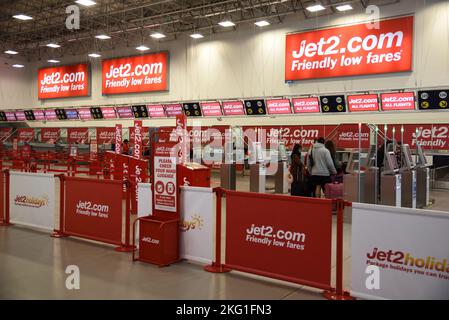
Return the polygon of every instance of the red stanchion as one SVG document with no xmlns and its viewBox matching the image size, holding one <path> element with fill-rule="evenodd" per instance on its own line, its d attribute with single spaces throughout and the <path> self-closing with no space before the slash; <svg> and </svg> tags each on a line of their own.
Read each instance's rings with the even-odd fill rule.
<svg viewBox="0 0 449 320">
<path fill-rule="evenodd" d="M 10 191 L 10 176 L 9 169 L 7 169 L 3 171 L 5 175 L 5 191 L 4 196 L 5 194 L 4 201 L 4 218 L 2 222 L 0 222 L 0 226 L 9 226 L 13 225 L 10 221 L 10 205 L 9 201 Z"/>
<path fill-rule="evenodd" d="M 131 252 L 135 250 L 134 239 L 133 240 L 133 245 L 130 245 L 130 231 L 131 209 L 131 199 L 130 194 L 129 181 L 125 181 L 124 183 L 126 186 L 126 211 L 125 216 L 126 214 L 125 220 L 126 218 L 125 225 L 125 244 L 115 248 L 116 251 L 121 252 Z"/>
<path fill-rule="evenodd" d="M 64 220 L 65 214 L 64 216 L 65 200 L 65 175 L 61 174 L 56 176 L 60 179 L 60 215 L 59 220 L 60 218 L 59 225 L 59 230 L 54 230 L 53 235 L 52 233 L 51 237 L 58 238 L 68 237 L 68 235 L 64 233 Z"/>
<path fill-rule="evenodd" d="M 210 265 L 206 265 L 204 268 L 206 271 L 214 273 L 223 273 L 231 271 L 229 268 L 225 268 L 221 262 L 221 233 L 222 211 L 222 188 L 215 188 L 214 191 L 216 194 L 216 240 L 215 257 L 215 261 Z"/>
</svg>

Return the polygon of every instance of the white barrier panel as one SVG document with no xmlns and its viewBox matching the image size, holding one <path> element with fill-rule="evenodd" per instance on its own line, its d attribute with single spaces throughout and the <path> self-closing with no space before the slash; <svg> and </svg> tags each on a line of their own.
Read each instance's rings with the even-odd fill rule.
<svg viewBox="0 0 449 320">
<path fill-rule="evenodd" d="M 152 199 L 151 184 L 149 183 L 138 183 L 137 190 L 138 197 L 137 206 L 137 213 L 138 217 L 142 217 L 147 216 L 152 214 Z"/>
<path fill-rule="evenodd" d="M 215 209 L 216 198 L 215 194 L 211 188 L 188 187 L 181 187 L 181 237 L 180 254 L 182 258 L 197 261 L 203 263 L 211 263 L 213 256 L 214 233 Z"/>
<path fill-rule="evenodd" d="M 11 222 L 14 223 L 50 230 L 54 230 L 54 222 L 56 202 L 55 187 L 55 178 L 53 174 L 27 173 L 10 171 L 10 212 Z"/>
<path fill-rule="evenodd" d="M 358 204 L 353 203 L 352 232 L 352 268 L 351 272 L 352 280 L 352 295 L 364 299 L 449 299 L 449 213 L 443 212 Z"/>
</svg>

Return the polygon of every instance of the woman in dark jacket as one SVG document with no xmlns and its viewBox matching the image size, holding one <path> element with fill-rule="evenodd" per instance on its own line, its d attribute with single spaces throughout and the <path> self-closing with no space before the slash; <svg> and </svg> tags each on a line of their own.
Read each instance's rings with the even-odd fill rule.
<svg viewBox="0 0 449 320">
<path fill-rule="evenodd" d="M 292 154 L 292 161 L 290 169 L 291 189 L 291 196 L 300 196 L 304 197 L 309 196 L 308 191 L 307 193 L 308 187 L 307 182 L 304 173 L 304 166 L 298 154 Z"/>
</svg>

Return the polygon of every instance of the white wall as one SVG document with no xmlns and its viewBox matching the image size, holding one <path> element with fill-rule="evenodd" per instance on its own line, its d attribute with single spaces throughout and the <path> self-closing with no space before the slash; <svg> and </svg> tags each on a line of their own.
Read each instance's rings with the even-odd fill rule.
<svg viewBox="0 0 449 320">
<path fill-rule="evenodd" d="M 368 17 L 364 13 L 350 14 L 339 14 L 318 19 L 301 20 L 297 17 L 288 19 L 282 24 L 261 29 L 257 27 L 239 27 L 237 31 L 210 35 L 199 41 L 184 37 L 177 40 L 158 44 L 153 43 L 152 50 L 170 50 L 170 92 L 112 96 L 107 97 L 101 95 L 101 69 L 99 60 L 91 60 L 92 68 L 92 97 L 41 101 L 37 100 L 37 69 L 43 65 L 34 65 L 32 69 L 31 97 L 29 107 L 52 107 L 115 104 L 129 104 L 147 102 L 164 102 L 184 100 L 214 99 L 311 94 L 342 93 L 362 91 L 433 87 L 449 87 L 449 1 L 424 0 L 402 1 L 398 4 L 381 7 L 382 18 L 415 13 L 414 69 L 413 73 L 392 74 L 302 81 L 291 84 L 284 84 L 285 34 L 289 32 L 363 21 Z M 383 113 L 363 114 L 363 118 L 358 114 L 285 117 L 241 118 L 224 119 L 220 122 L 215 119 L 203 119 L 204 125 L 223 124 L 239 125 L 250 124 L 303 124 L 357 122 L 386 123 L 416 123 L 449 122 L 449 113 L 433 112 L 411 112 L 409 113 Z M 130 49 L 103 54 L 104 58 L 133 55 L 137 52 L 131 47 Z M 77 126 L 110 126 L 113 122 L 99 121 L 97 122 L 72 122 Z M 145 120 L 144 125 L 173 125 L 174 120 Z M 86 57 L 75 57 L 71 59 L 64 59 L 64 63 L 83 62 Z M 20 104 L 28 101 L 16 101 L 0 104 L 21 107 Z M 60 126 L 60 122 L 46 125 Z M 37 122 L 35 126 L 43 126 Z"/>
<path fill-rule="evenodd" d="M 23 63 L 16 60 L 1 58 L 0 56 L 0 109 L 12 109 L 32 106 L 33 101 L 30 89 L 34 82 L 32 81 L 31 70 L 26 68 L 20 69 L 12 68 L 11 65 L 17 63 Z"/>
</svg>

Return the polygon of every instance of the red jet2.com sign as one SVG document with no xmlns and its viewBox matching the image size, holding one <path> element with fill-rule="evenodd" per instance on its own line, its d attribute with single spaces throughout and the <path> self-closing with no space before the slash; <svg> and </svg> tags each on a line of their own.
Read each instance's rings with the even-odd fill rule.
<svg viewBox="0 0 449 320">
<path fill-rule="evenodd" d="M 414 16 L 379 21 L 379 28 L 375 29 L 371 23 L 365 23 L 286 35 L 286 51 L 285 80 L 289 81 L 322 78 L 376 74 L 412 71 L 413 34 Z"/>
<path fill-rule="evenodd" d="M 89 95 L 89 68 L 88 64 L 79 64 L 75 65 L 41 69 L 38 72 L 38 99 L 48 99 L 74 97 L 87 96 Z"/>
<path fill-rule="evenodd" d="M 105 95 L 146 92 L 159 91 L 164 91 L 168 90 L 168 52 L 162 52 L 147 55 L 105 60 L 102 63 L 102 93 Z"/>
</svg>

